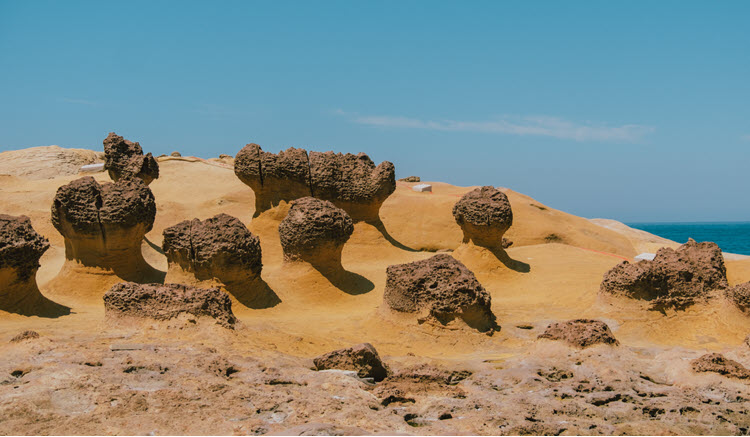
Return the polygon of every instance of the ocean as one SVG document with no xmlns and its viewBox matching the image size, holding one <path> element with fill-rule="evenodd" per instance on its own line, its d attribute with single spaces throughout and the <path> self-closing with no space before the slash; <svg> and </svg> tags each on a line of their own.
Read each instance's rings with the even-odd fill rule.
<svg viewBox="0 0 750 437">
<path fill-rule="evenodd" d="M 665 223 L 625 223 L 630 227 L 642 230 L 683 244 L 689 237 L 699 241 L 711 241 L 716 243 L 723 251 L 737 254 L 750 255 L 750 222 L 721 222 L 689 223 Z"/>
</svg>

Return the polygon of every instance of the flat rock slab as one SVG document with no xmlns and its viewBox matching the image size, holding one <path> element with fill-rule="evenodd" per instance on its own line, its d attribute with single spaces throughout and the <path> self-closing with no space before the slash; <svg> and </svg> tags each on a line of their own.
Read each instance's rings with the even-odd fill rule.
<svg viewBox="0 0 750 437">
<path fill-rule="evenodd" d="M 417 184 L 412 187 L 412 190 L 418 192 L 432 192 L 432 185 L 428 184 Z"/>
</svg>

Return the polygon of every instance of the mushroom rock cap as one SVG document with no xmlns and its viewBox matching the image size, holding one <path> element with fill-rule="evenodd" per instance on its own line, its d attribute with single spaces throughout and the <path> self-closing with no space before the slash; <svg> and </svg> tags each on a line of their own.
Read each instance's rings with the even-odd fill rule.
<svg viewBox="0 0 750 437">
<path fill-rule="evenodd" d="M 314 264 L 340 266 L 341 253 L 343 246 L 350 237 L 353 231 L 353 221 L 345 211 L 334 206 L 331 202 L 310 197 L 305 197 L 292 202 L 286 218 L 279 224 L 279 233 L 285 260 L 303 260 Z"/>
<path fill-rule="evenodd" d="M 491 296 L 476 279 L 475 275 L 460 262 L 448 254 L 438 254 L 428 259 L 404 264 L 388 266 L 384 297 L 384 301 L 391 309 L 401 312 L 418 313 L 421 321 L 431 316 L 444 325 L 457 318 L 462 319 L 467 325 L 482 332 L 491 332 L 497 330 L 496 318 L 491 309 Z"/>
<path fill-rule="evenodd" d="M 360 378 L 372 378 L 377 382 L 381 381 L 387 377 L 390 372 L 388 368 L 384 364 L 375 348 L 370 343 L 362 343 L 349 348 L 336 350 L 319 356 L 314 359 L 314 364 L 317 370 L 339 369 L 356 371 Z"/>
<path fill-rule="evenodd" d="M 473 190 L 467 193 L 454 205 L 453 214 L 455 220 L 463 230 L 464 236 L 464 242 L 472 241 L 478 245 L 488 247 L 502 247 L 504 233 L 511 227 L 513 220 L 513 215 L 510 203 L 506 195 L 502 192 L 490 186 L 485 186 Z"/>
<path fill-rule="evenodd" d="M 579 319 L 562 322 L 551 323 L 542 334 L 538 338 L 554 340 L 561 340 L 577 347 L 584 348 L 598 343 L 613 345 L 619 344 L 606 323 L 597 320 L 585 319 Z"/>
<path fill-rule="evenodd" d="M 709 242 L 698 243 L 691 239 L 676 250 L 669 248 L 662 248 L 658 250 L 653 261 L 645 260 L 632 264 L 626 261 L 616 266 L 605 274 L 599 292 L 619 296 L 650 301 L 653 309 L 662 310 L 666 308 L 684 309 L 699 300 L 707 298 L 711 290 L 726 289 L 728 285 L 723 257 L 720 248 L 715 243 Z"/>
<path fill-rule="evenodd" d="M 26 216 L 13 216 L 0 214 L 0 269 L 10 268 L 15 270 L 19 279 L 25 280 L 33 277 L 38 269 L 40 257 L 49 249 L 50 245 L 47 239 L 36 232 L 31 225 L 30 219 Z"/>
<path fill-rule="evenodd" d="M 142 148 L 138 142 L 132 142 L 111 132 L 103 142 L 105 154 L 105 167 L 113 181 L 117 181 L 122 178 L 127 177 L 136 177 L 142 179 L 147 185 L 159 177 L 159 170 L 158 163 L 150 152 L 144 156 Z"/>
<path fill-rule="evenodd" d="M 244 280 L 250 280 L 260 275 L 262 268 L 262 259 L 261 246 L 258 237 L 254 236 L 241 221 L 234 217 L 222 213 L 203 221 L 196 219 L 181 222 L 164 230 L 163 249 L 170 265 L 178 265 L 181 269 L 194 273 L 199 280 L 217 278 L 226 283 Z"/>
<path fill-rule="evenodd" d="M 216 319 L 217 323 L 229 328 L 233 327 L 236 322 L 231 306 L 231 300 L 228 295 L 217 288 L 204 289 L 178 284 L 138 284 L 131 282 L 123 282 L 115 285 L 104 294 L 105 315 L 110 316 L 124 316 L 136 318 L 148 318 L 156 320 L 167 320 L 172 319 L 182 314 L 189 314 L 199 317 L 204 316 Z"/>
</svg>

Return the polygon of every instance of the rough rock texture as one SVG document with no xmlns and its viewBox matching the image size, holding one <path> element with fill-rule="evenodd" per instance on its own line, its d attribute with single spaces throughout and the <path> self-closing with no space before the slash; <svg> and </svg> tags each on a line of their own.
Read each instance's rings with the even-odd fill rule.
<svg viewBox="0 0 750 437">
<path fill-rule="evenodd" d="M 26 330 L 13 337 L 10 341 L 11 343 L 15 343 L 27 340 L 30 340 L 39 338 L 40 336 L 36 331 L 30 330 Z"/>
<path fill-rule="evenodd" d="M 147 185 L 159 177 L 159 168 L 156 160 L 150 152 L 144 156 L 142 148 L 138 142 L 132 142 L 111 132 L 103 142 L 105 154 L 105 169 L 107 169 L 110 176 L 115 182 L 122 178 L 135 177 L 142 179 Z"/>
<path fill-rule="evenodd" d="M 104 294 L 105 313 L 109 316 L 121 316 L 162 320 L 172 319 L 181 314 L 189 314 L 199 317 L 204 316 L 214 318 L 218 324 L 230 328 L 235 325 L 236 319 L 232 311 L 230 298 L 227 294 L 216 288 L 204 289 L 178 284 L 138 284 L 130 282 L 124 282 L 115 285 Z"/>
<path fill-rule="evenodd" d="M 287 217 L 279 224 L 279 233 L 285 260 L 291 261 L 300 260 L 306 261 L 316 266 L 340 266 L 342 248 L 353 232 L 353 222 L 347 213 L 330 202 L 311 197 L 305 197 L 292 201 Z"/>
<path fill-rule="evenodd" d="M 155 199 L 150 189 L 138 178 L 121 179 L 114 183 L 99 184 L 91 177 L 83 177 L 59 188 L 54 199 L 52 207 L 52 223 L 65 239 L 66 259 L 88 266 L 112 269 L 120 277 L 127 280 L 131 277 L 139 277 L 147 267 L 141 252 L 141 242 L 145 234 L 150 231 L 154 222 L 156 211 Z"/>
<path fill-rule="evenodd" d="M 471 271 L 450 255 L 438 254 L 428 259 L 405 264 L 388 266 L 384 298 L 385 304 L 392 309 L 400 312 L 417 313 L 420 322 L 432 317 L 441 323 L 446 324 L 457 318 L 461 319 L 468 325 L 482 332 L 491 332 L 497 329 L 496 318 L 491 309 L 491 296 L 482 286 Z"/>
<path fill-rule="evenodd" d="M 453 207 L 453 215 L 456 222 L 462 229 L 464 237 L 462 241 L 467 242 L 471 241 L 480 246 L 495 248 L 503 248 L 503 236 L 513 223 L 513 215 L 510 203 L 507 196 L 502 192 L 490 186 L 485 186 L 466 193 Z"/>
<path fill-rule="evenodd" d="M 32 180 L 50 179 L 60 176 L 79 174 L 80 166 L 102 162 L 104 154 L 84 149 L 62 148 L 55 145 L 3 152 L 0 153 L 0 175 L 10 175 Z"/>
<path fill-rule="evenodd" d="M 303 197 L 311 196 L 330 201 L 347 212 L 355 220 L 378 220 L 378 212 L 383 202 L 395 189 L 395 171 L 392 163 L 384 162 L 376 167 L 370 158 L 362 153 L 357 155 L 313 152 L 309 153 L 303 149 L 290 148 L 277 154 L 264 152 L 258 144 L 248 144 L 235 157 L 235 173 L 241 181 L 251 187 L 255 193 L 256 201 L 256 215 L 277 205 L 283 201 L 287 202 Z"/>
<path fill-rule="evenodd" d="M 619 343 L 614 336 L 607 324 L 598 320 L 584 319 L 579 319 L 562 322 L 551 323 L 542 334 L 537 338 L 555 340 L 561 340 L 577 347 L 584 348 L 596 344 L 618 345 Z"/>
<path fill-rule="evenodd" d="M 262 267 L 260 240 L 250 232 L 240 220 L 227 214 L 220 214 L 205 220 L 195 219 L 181 222 L 164 230 L 163 249 L 171 269 L 176 268 L 194 274 L 197 279 L 204 280 L 215 278 L 226 284 L 251 281 L 260 275 Z"/>
<path fill-rule="evenodd" d="M 745 312 L 750 312 L 750 282 L 746 282 L 727 289 L 725 292 L 726 297 L 735 305 L 740 309 Z"/>
<path fill-rule="evenodd" d="M 421 182 L 421 178 L 418 176 L 410 176 L 403 178 L 399 179 L 399 181 L 412 183 Z"/>
<path fill-rule="evenodd" d="M 600 292 L 620 296 L 651 301 L 653 309 L 662 310 L 666 308 L 684 309 L 699 300 L 707 298 L 710 291 L 717 289 L 725 289 L 728 285 L 723 257 L 720 249 L 715 243 L 709 242 L 698 243 L 691 239 L 676 250 L 669 248 L 659 248 L 653 261 L 644 260 L 633 264 L 626 261 L 616 266 L 606 273 L 600 287 Z"/>
<path fill-rule="evenodd" d="M 176 151 L 172 151 L 174 152 L 171 152 L 170 156 L 173 157 L 180 157 L 182 156 L 180 152 Z"/>
<path fill-rule="evenodd" d="M 370 343 L 362 343 L 349 348 L 336 350 L 322 355 L 314 359 L 314 363 L 317 370 L 338 369 L 356 371 L 359 377 L 364 378 L 373 378 L 376 382 L 381 381 L 387 377 L 389 373 L 388 369 L 381 360 L 375 348 Z"/>
<path fill-rule="evenodd" d="M 731 378 L 746 379 L 750 378 L 750 370 L 734 360 L 728 359 L 721 354 L 715 353 L 709 353 L 711 354 L 706 354 L 696 359 L 691 362 L 692 369 L 696 372 L 711 372 L 720 374 Z"/>
</svg>

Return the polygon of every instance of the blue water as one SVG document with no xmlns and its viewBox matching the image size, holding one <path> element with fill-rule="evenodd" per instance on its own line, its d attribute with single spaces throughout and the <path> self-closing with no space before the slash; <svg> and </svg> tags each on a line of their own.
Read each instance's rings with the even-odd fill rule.
<svg viewBox="0 0 750 437">
<path fill-rule="evenodd" d="M 686 242 L 689 237 L 699 241 L 711 241 L 716 243 L 723 251 L 738 254 L 750 255 L 750 222 L 708 222 L 704 223 L 628 223 L 628 226 L 638 229 L 681 243 Z"/>
</svg>

